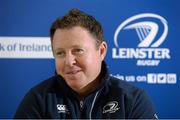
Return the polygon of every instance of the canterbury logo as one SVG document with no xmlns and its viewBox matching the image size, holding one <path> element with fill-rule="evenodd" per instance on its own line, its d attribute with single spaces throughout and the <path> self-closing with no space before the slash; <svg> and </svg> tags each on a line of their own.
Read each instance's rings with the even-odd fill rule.
<svg viewBox="0 0 180 120">
<path fill-rule="evenodd" d="M 57 109 L 58 113 L 69 113 L 69 111 L 66 105 L 61 104 L 57 104 Z"/>
<path fill-rule="evenodd" d="M 118 36 L 121 31 L 121 30 L 130 29 L 135 29 L 136 32 L 139 38 L 140 42 L 138 45 L 138 47 L 157 47 L 161 45 L 165 39 L 167 35 L 168 31 L 167 21 L 161 16 L 157 15 L 158 14 L 146 13 L 142 13 L 144 14 L 139 14 L 131 17 L 126 20 L 121 24 L 118 27 L 115 32 L 114 37 L 114 43 L 117 48 L 118 46 Z M 164 30 L 161 36 L 153 43 L 158 32 L 159 28 L 158 24 L 152 21 L 145 21 L 133 23 L 134 22 L 143 18 L 153 18 L 158 19 L 162 22 L 164 29 Z"/>
</svg>

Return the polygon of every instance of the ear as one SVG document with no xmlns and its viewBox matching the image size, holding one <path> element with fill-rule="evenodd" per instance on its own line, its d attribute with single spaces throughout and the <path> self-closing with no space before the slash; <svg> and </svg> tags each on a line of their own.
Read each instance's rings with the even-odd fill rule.
<svg viewBox="0 0 180 120">
<path fill-rule="evenodd" d="M 107 51 L 107 43 L 103 41 L 100 45 L 99 48 L 101 60 L 103 61 L 106 55 Z"/>
</svg>

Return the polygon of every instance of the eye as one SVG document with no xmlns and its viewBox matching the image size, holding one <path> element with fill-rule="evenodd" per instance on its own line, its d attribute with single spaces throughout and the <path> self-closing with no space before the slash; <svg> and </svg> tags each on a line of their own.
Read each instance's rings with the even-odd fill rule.
<svg viewBox="0 0 180 120">
<path fill-rule="evenodd" d="M 55 55 L 59 57 L 64 57 L 65 56 L 65 52 L 61 51 L 57 51 Z"/>
<path fill-rule="evenodd" d="M 77 48 L 79 49 L 74 49 L 73 52 L 73 54 L 78 55 L 80 55 L 84 53 L 84 51 L 85 50 L 81 49 Z"/>
</svg>

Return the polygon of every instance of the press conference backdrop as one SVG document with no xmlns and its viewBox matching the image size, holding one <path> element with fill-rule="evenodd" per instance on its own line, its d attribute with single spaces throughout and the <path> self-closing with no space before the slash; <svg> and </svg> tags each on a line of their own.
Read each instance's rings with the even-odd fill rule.
<svg viewBox="0 0 180 120">
<path fill-rule="evenodd" d="M 108 44 L 108 51 L 106 61 L 108 64 L 112 75 L 146 90 L 154 104 L 159 118 L 180 118 L 180 85 L 179 81 L 180 61 L 180 4 L 180 0 L 97 0 L 77 0 L 1 0 L 0 3 L 0 118 L 12 118 L 17 108 L 23 97 L 30 88 L 44 80 L 54 75 L 55 68 L 51 48 L 49 36 L 49 29 L 53 21 L 58 17 L 63 15 L 72 8 L 78 8 L 94 16 L 101 22 L 104 29 L 105 37 Z"/>
</svg>

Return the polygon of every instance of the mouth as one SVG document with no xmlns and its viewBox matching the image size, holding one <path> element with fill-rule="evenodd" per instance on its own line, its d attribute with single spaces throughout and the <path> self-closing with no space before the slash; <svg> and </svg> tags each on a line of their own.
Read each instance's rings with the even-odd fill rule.
<svg viewBox="0 0 180 120">
<path fill-rule="evenodd" d="M 67 75 L 74 75 L 80 72 L 82 70 L 74 70 L 66 72 Z"/>
</svg>

